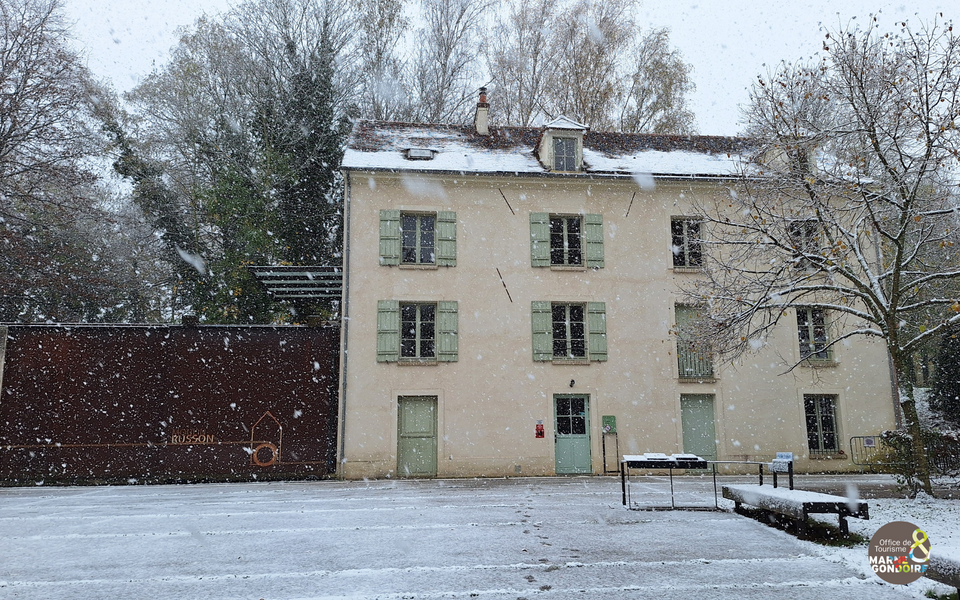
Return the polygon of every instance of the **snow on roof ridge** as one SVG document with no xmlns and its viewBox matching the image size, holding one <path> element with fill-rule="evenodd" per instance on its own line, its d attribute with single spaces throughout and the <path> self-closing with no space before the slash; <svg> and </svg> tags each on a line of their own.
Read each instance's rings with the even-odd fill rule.
<svg viewBox="0 0 960 600">
<path fill-rule="evenodd" d="M 573 120 L 563 115 L 561 115 L 547 123 L 542 127 L 545 129 L 556 129 L 579 130 L 585 131 L 589 129 L 589 127 Z"/>
</svg>

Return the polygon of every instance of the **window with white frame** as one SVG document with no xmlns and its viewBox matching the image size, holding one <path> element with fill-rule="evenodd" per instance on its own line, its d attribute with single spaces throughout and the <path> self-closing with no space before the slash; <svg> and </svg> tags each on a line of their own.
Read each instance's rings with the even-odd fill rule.
<svg viewBox="0 0 960 600">
<path fill-rule="evenodd" d="M 400 335 L 400 359 L 434 359 L 436 355 L 435 339 L 436 313 L 436 304 L 430 303 L 400 303 L 401 324 Z"/>
<path fill-rule="evenodd" d="M 564 216 L 550 215 L 550 259 L 551 265 L 561 265 L 578 266 L 583 264 L 583 227 L 581 215 Z"/>
<path fill-rule="evenodd" d="M 673 266 L 679 268 L 698 268 L 702 266 L 701 228 L 702 222 L 696 219 L 683 217 L 676 217 L 671 219 L 671 246 L 673 257 Z"/>
<path fill-rule="evenodd" d="M 585 306 L 581 304 L 552 303 L 553 351 L 554 358 L 563 359 L 585 358 L 587 356 L 586 339 Z"/>
<path fill-rule="evenodd" d="M 605 264 L 604 259 L 604 243 L 603 218 L 601 214 L 582 214 L 570 215 L 530 212 L 531 262 L 532 267 L 557 267 L 603 268 Z"/>
<path fill-rule="evenodd" d="M 422 302 L 402 302 L 398 300 L 379 300 L 377 308 L 377 362 L 406 362 L 420 363 L 453 362 L 458 361 L 458 301 Z"/>
<path fill-rule="evenodd" d="M 532 306 L 533 346 L 533 360 L 538 361 L 607 361 L 606 328 L 606 311 L 604 302 L 565 302 L 533 301 Z"/>
<path fill-rule="evenodd" d="M 401 264 L 434 264 L 436 260 L 435 247 L 435 214 L 407 214 L 403 213 L 400 218 L 401 246 Z"/>
<path fill-rule="evenodd" d="M 797 325 L 800 355 L 801 360 L 818 361 L 831 361 L 833 357 L 829 339 L 827 317 L 825 309 L 807 307 L 797 307 Z"/>
<path fill-rule="evenodd" d="M 836 413 L 836 395 L 804 395 L 804 407 L 807 432 L 808 448 L 812 455 L 836 453 L 840 450 Z"/>
<path fill-rule="evenodd" d="M 813 254 L 817 254 L 819 246 L 819 225 L 817 221 L 813 219 L 806 219 L 804 220 L 797 220 L 789 222 L 787 226 L 787 232 L 791 246 L 795 252 L 795 256 L 799 259 L 796 265 L 799 268 L 809 268 L 811 265 L 808 258 L 802 258 Z"/>
<path fill-rule="evenodd" d="M 569 137 L 554 137 L 553 141 L 554 169 L 558 171 L 577 171 L 577 138 Z"/>
<path fill-rule="evenodd" d="M 456 267 L 456 213 L 449 211 L 425 212 L 404 211 L 393 209 L 380 210 L 379 260 L 381 265 L 389 266 L 428 267 Z"/>
</svg>

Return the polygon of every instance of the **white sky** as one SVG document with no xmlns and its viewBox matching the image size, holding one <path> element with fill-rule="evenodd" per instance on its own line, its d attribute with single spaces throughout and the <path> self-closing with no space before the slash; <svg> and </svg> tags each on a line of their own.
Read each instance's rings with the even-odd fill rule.
<svg viewBox="0 0 960 600">
<path fill-rule="evenodd" d="M 639 23 L 645 28 L 666 26 L 672 30 L 671 42 L 694 67 L 693 77 L 698 89 L 690 100 L 702 134 L 734 135 L 739 132 L 740 104 L 747 101 L 749 88 L 757 75 L 767 72 L 765 66 L 810 57 L 820 49 L 823 36 L 821 25 L 832 28 L 853 18 L 864 21 L 872 13 L 880 13 L 881 28 L 892 31 L 896 22 L 906 19 L 915 24 L 931 21 L 940 10 L 947 19 L 960 17 L 958 4 L 932 0 L 919 0 L 892 2 L 881 0 L 723 0 L 674 0 L 670 2 L 648 0 L 639 12 Z M 76 35 L 80 44 L 86 48 L 90 68 L 97 74 L 112 81 L 118 92 L 129 90 L 154 67 L 163 64 L 177 39 L 176 29 L 190 24 L 203 13 L 213 14 L 228 8 L 229 0 L 66 0 L 68 15 L 76 24 Z"/>
</svg>

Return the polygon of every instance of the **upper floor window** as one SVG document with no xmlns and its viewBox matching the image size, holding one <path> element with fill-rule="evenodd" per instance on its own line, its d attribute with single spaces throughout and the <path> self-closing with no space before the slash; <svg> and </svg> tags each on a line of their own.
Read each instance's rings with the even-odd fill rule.
<svg viewBox="0 0 960 600">
<path fill-rule="evenodd" d="M 550 259 L 551 265 L 583 265 L 582 246 L 582 222 L 580 216 L 550 216 Z"/>
<path fill-rule="evenodd" d="M 673 257 L 673 266 L 680 268 L 697 268 L 703 266 L 701 242 L 701 221 L 690 218 L 672 218 L 671 223 L 671 246 Z"/>
<path fill-rule="evenodd" d="M 381 265 L 434 266 L 456 266 L 456 213 L 449 211 L 427 212 L 403 212 L 399 210 L 380 210 L 379 256 Z"/>
<path fill-rule="evenodd" d="M 787 226 L 787 232 L 790 243 L 795 255 L 798 259 L 796 266 L 799 268 L 806 268 L 811 266 L 808 259 L 803 257 L 817 253 L 819 245 L 819 225 L 817 221 L 813 219 L 807 219 L 805 220 L 798 220 L 789 222 Z"/>
<path fill-rule="evenodd" d="M 832 351 L 829 347 L 828 330 L 825 310 L 817 308 L 805 307 L 796 308 L 800 356 L 802 360 L 825 361 L 832 361 Z"/>
<path fill-rule="evenodd" d="M 547 213 L 530 213 L 531 253 L 531 264 L 535 267 L 575 267 L 602 268 L 604 264 L 604 240 L 602 215 L 596 214 L 570 215 L 555 215 Z"/>
<path fill-rule="evenodd" d="M 401 259 L 401 264 L 434 264 L 436 260 L 435 247 L 435 216 L 426 214 L 401 214 L 401 238 L 402 242 Z"/>
<path fill-rule="evenodd" d="M 569 137 L 553 137 L 553 146 L 554 170 L 561 171 L 577 171 L 577 138 Z"/>
</svg>

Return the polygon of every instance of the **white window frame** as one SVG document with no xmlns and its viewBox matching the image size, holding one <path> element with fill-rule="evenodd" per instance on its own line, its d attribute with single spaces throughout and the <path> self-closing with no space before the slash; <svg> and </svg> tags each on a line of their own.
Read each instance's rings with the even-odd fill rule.
<svg viewBox="0 0 960 600">
<path fill-rule="evenodd" d="M 671 217 L 670 231 L 671 235 L 672 262 L 674 269 L 701 269 L 703 265 L 703 249 L 701 239 L 703 227 L 703 220 L 692 217 L 680 217 Z M 690 224 L 695 224 L 697 229 L 695 234 L 690 233 Z M 678 225 L 682 229 L 678 234 L 675 230 Z"/>
<path fill-rule="evenodd" d="M 400 265 L 436 265 L 437 245 L 437 213 L 410 212 L 400 212 L 400 233 L 401 238 Z M 427 260 L 423 260 L 423 253 L 425 249 L 423 238 L 424 234 L 424 219 L 432 220 L 432 239 L 429 246 L 432 250 Z M 414 237 L 412 246 L 407 245 L 408 240 L 407 234 L 412 232 L 404 229 L 405 220 L 415 219 L 415 225 L 412 231 Z M 414 260 L 407 260 L 409 250 L 413 250 Z"/>
<path fill-rule="evenodd" d="M 839 422 L 837 414 L 838 396 L 834 394 L 804 394 L 803 398 L 805 427 L 807 432 L 807 448 L 811 455 L 816 456 L 842 454 Z M 832 423 L 832 432 L 826 426 L 825 417 Z M 815 439 L 817 447 L 812 447 Z"/>
<path fill-rule="evenodd" d="M 400 302 L 400 352 L 399 357 L 400 361 L 437 361 L 437 314 L 438 308 L 436 303 L 428 302 Z M 425 320 L 422 313 L 424 308 L 430 308 L 434 312 L 432 321 Z M 405 310 L 413 309 L 415 312 L 413 321 L 405 318 Z M 413 342 L 413 348 L 412 353 L 405 349 L 405 342 Z M 424 352 L 424 343 L 429 343 L 430 354 Z M 413 326 L 412 332 L 407 330 L 407 324 L 412 322 Z M 428 336 L 424 331 L 425 328 L 432 331 L 432 335 Z M 428 323 L 430 327 L 425 327 Z"/>
</svg>

